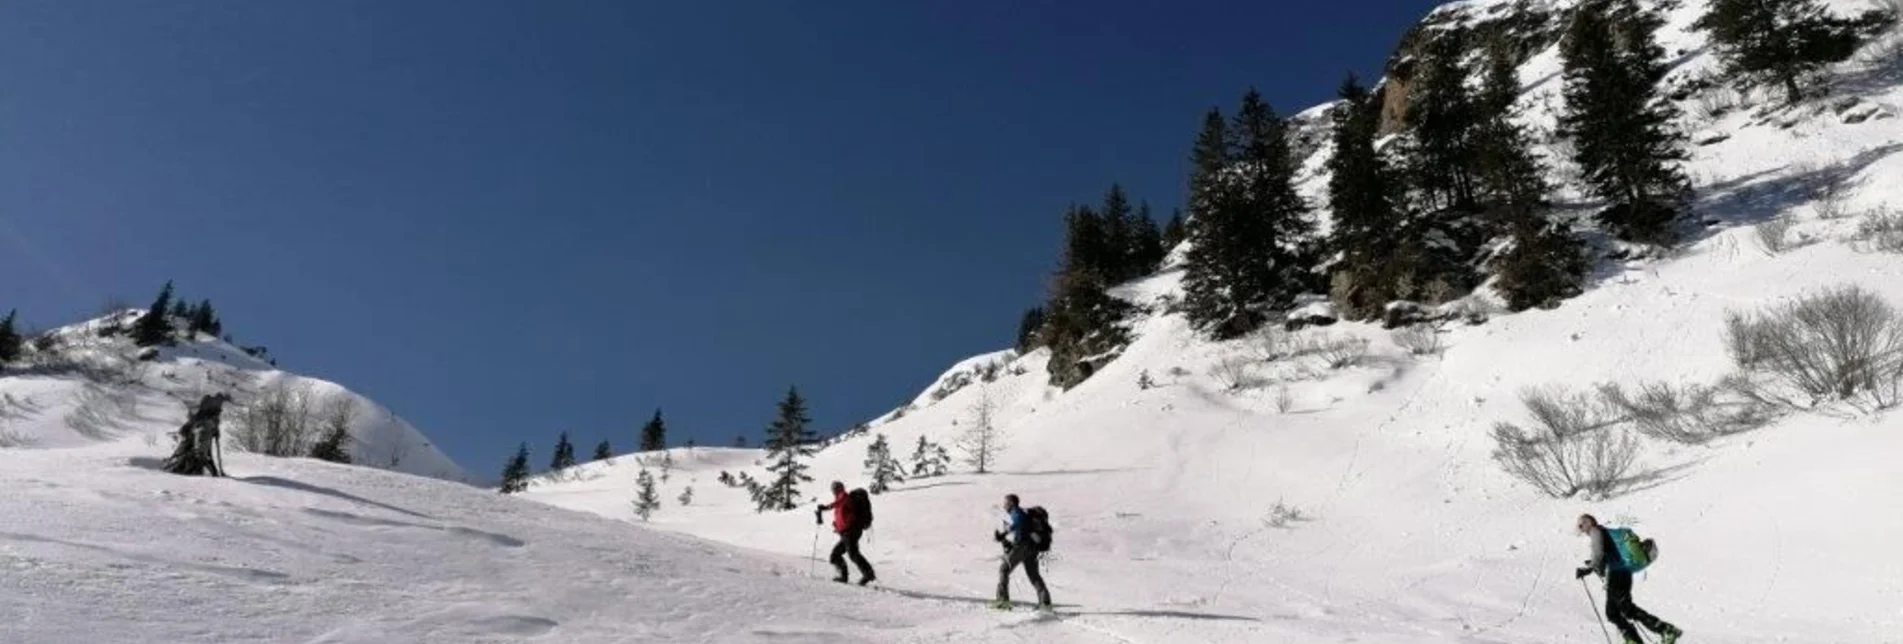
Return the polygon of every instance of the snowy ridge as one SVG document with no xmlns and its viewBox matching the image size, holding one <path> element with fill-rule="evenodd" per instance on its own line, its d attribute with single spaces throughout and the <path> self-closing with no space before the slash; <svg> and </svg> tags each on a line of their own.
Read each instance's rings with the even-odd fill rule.
<svg viewBox="0 0 1903 644">
<path fill-rule="evenodd" d="M 314 408 L 330 401 L 347 401 L 353 411 L 351 453 L 356 464 L 456 481 L 471 481 L 470 475 L 423 434 L 391 410 L 336 383 L 283 371 L 272 364 L 261 350 L 248 351 L 206 335 L 155 350 L 147 361 L 140 359 L 140 350 L 115 329 L 127 328 L 144 312 L 132 309 L 48 332 L 47 349 L 30 349 L 23 366 L 0 376 L 0 448 L 64 448 L 114 441 L 138 441 L 160 456 L 172 446 L 169 437 L 186 419 L 188 407 L 206 393 L 227 392 L 241 406 L 227 409 L 223 424 L 228 430 L 237 426 L 242 404 L 279 386 L 306 393 Z"/>
<path fill-rule="evenodd" d="M 1046 573 L 1058 601 L 1085 607 L 1036 635 L 1046 642 L 1599 642 L 1597 611 L 1570 573 L 1586 553 L 1571 520 L 1584 511 L 1659 539 L 1665 555 L 1638 583 L 1637 602 L 1688 631 L 1687 642 L 1903 642 L 1903 519 L 1888 509 L 1903 492 L 1903 414 L 1793 414 L 1768 427 L 1692 448 L 1647 440 L 1640 464 L 1649 482 L 1609 501 L 1553 500 L 1510 477 L 1491 459 L 1494 423 L 1526 421 L 1519 394 L 1528 388 L 1656 381 L 1707 384 L 1733 370 L 1720 336 L 1727 311 L 1749 311 L 1835 286 L 1854 283 L 1903 307 L 1903 260 L 1865 249 L 1851 237 L 1870 213 L 1903 207 L 1903 59 L 1870 53 L 1895 45 L 1896 33 L 1835 68 L 1833 96 L 1787 108 L 1723 86 L 1704 34 L 1689 31 L 1706 3 L 1688 0 L 1670 9 L 1660 39 L 1675 63 L 1666 92 L 1681 94 L 1700 229 L 1671 258 L 1603 260 L 1584 294 L 1557 308 L 1446 324 L 1437 331 L 1441 351 L 1415 356 L 1385 330 L 1351 322 L 1301 332 L 1314 340 L 1365 340 L 1367 356 L 1335 369 L 1314 358 L 1268 360 L 1259 340 L 1210 343 L 1173 313 L 1138 316 L 1125 352 L 1069 392 L 1047 386 L 1042 350 L 1022 357 L 992 382 L 959 390 L 830 447 L 813 459 L 809 497 L 833 479 L 864 485 L 864 447 L 883 434 L 903 460 L 918 437 L 949 445 L 971 424 L 973 406 L 989 398 L 1007 446 L 993 473 L 911 481 L 874 500 L 879 520 L 867 549 L 883 584 L 984 598 L 995 581 L 996 548 L 989 542 L 999 497 L 1010 491 L 1051 509 L 1059 545 Z M 743 490 L 699 488 L 692 506 L 665 503 L 649 525 L 762 550 L 807 557 L 816 529 L 805 512 L 754 514 Z M 1551 134 L 1560 105 L 1558 52 L 1549 46 L 1522 65 L 1521 119 L 1536 129 L 1569 216 L 1588 212 L 1566 155 Z M 633 470 L 621 469 L 584 483 L 549 483 L 528 497 L 629 520 Z M 1526 6 L 1563 12 L 1577 3 L 1476 0 L 1438 8 L 1431 18 L 1502 16 Z M 1114 289 L 1119 298 L 1151 306 L 1179 294 L 1180 273 L 1170 270 Z M 761 477 L 757 452 L 717 464 L 680 466 L 662 497 L 727 468 Z M 1303 161 L 1302 192 L 1325 218 L 1325 140 Z M 1761 249 L 1756 229 L 1781 218 L 1791 224 L 1787 251 Z M 1022 633 L 1003 627 L 972 634 L 972 641 L 1017 641 Z M 1870 7 L 1864 1 L 1834 0 L 1832 10 L 1848 15 Z"/>
</svg>

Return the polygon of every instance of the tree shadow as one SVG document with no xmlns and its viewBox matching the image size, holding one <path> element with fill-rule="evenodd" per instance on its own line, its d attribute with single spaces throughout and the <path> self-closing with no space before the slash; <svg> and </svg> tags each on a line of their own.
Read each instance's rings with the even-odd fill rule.
<svg viewBox="0 0 1903 644">
<path fill-rule="evenodd" d="M 368 499 L 333 489 L 271 476 L 252 476 L 233 479 L 247 483 L 281 488 L 323 495 L 371 506 L 413 517 L 431 520 L 436 520 L 433 517 L 396 506 Z"/>
<path fill-rule="evenodd" d="M 1665 467 L 1647 470 L 1619 480 L 1607 496 L 1609 498 L 1638 493 L 1661 487 L 1689 476 L 1689 471 L 1707 459 L 1695 459 L 1689 461 Z"/>
<path fill-rule="evenodd" d="M 1701 241 L 1717 234 L 1725 228 L 1759 223 L 1773 218 L 1795 207 L 1810 203 L 1822 189 L 1843 186 L 1871 165 L 1903 150 L 1903 143 L 1891 143 L 1866 150 L 1833 165 L 1781 174 L 1767 170 L 1720 182 L 1702 190 L 1695 202 L 1695 211 L 1703 216 L 1708 225 L 1689 241 Z"/>
</svg>

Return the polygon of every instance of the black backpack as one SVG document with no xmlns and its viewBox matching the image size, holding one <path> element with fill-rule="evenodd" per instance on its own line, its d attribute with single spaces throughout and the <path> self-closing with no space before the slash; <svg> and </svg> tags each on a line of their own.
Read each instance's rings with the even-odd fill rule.
<svg viewBox="0 0 1903 644">
<path fill-rule="evenodd" d="M 1030 530 L 1034 546 L 1038 552 L 1046 552 L 1050 550 L 1054 531 L 1049 520 L 1047 511 L 1040 506 L 1034 506 L 1025 511 L 1027 518 L 1031 521 Z"/>
<path fill-rule="evenodd" d="M 851 528 L 863 530 L 872 527 L 873 516 L 869 493 L 863 488 L 857 488 L 848 493 L 848 501 L 851 505 L 851 514 L 853 521 Z"/>
</svg>

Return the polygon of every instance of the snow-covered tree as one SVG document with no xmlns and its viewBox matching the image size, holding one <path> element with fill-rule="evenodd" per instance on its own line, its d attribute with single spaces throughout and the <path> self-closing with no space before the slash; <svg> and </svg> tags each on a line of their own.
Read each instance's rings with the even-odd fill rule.
<svg viewBox="0 0 1903 644">
<path fill-rule="evenodd" d="M 892 454 L 885 434 L 879 434 L 868 448 L 864 465 L 871 482 L 867 490 L 873 494 L 880 494 L 889 489 L 893 483 L 904 482 L 904 467 Z"/>
<path fill-rule="evenodd" d="M 691 505 L 694 497 L 694 488 L 690 485 L 685 487 L 681 494 L 677 498 L 678 503 L 683 507 Z"/>
</svg>

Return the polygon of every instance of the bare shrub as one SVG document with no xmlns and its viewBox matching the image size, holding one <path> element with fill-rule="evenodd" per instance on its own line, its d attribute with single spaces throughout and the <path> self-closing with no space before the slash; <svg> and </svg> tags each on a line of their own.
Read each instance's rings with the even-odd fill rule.
<svg viewBox="0 0 1903 644">
<path fill-rule="evenodd" d="M 21 432 L 4 427 L 0 427 L 0 449 L 13 448 L 29 448 L 38 444 L 38 440 Z"/>
<path fill-rule="evenodd" d="M 1443 348 L 1441 336 L 1434 327 L 1424 324 L 1417 324 L 1395 329 L 1389 333 L 1395 344 L 1412 355 L 1419 356 L 1429 356 L 1439 354 Z"/>
<path fill-rule="evenodd" d="M 1279 325 L 1271 324 L 1262 327 L 1250 337 L 1257 357 L 1264 361 L 1272 362 L 1299 356 L 1300 343 L 1297 335 L 1288 331 Z"/>
<path fill-rule="evenodd" d="M 127 390 L 106 386 L 89 381 L 81 386 L 77 395 L 77 405 L 63 419 L 68 427 L 89 440 L 102 441 L 116 438 L 118 431 L 124 429 L 126 419 L 137 418 L 139 406 L 137 396 Z"/>
<path fill-rule="evenodd" d="M 1854 238 L 1865 251 L 1896 253 L 1903 254 L 1903 213 L 1890 209 L 1870 212 L 1859 224 Z"/>
<path fill-rule="evenodd" d="M 1774 417 L 1773 409 L 1753 398 L 1741 396 L 1733 386 L 1715 387 L 1702 385 L 1676 386 L 1666 382 L 1641 382 L 1630 391 L 1614 382 L 1599 386 L 1600 400 L 1617 411 L 1641 433 L 1654 438 L 1687 444 L 1700 444 L 1719 437 L 1751 430 L 1769 423 Z"/>
<path fill-rule="evenodd" d="M 998 406 L 991 396 L 988 388 L 981 388 L 978 400 L 967 409 L 971 416 L 972 423 L 958 439 L 956 444 L 964 454 L 966 462 L 974 467 L 976 474 L 986 474 L 1004 449 L 1002 431 L 996 426 L 995 417 Z"/>
<path fill-rule="evenodd" d="M 1250 372 L 1250 361 L 1236 355 L 1229 355 L 1224 357 L 1216 364 L 1211 367 L 1210 374 L 1226 391 L 1239 391 L 1253 385 L 1254 379 Z"/>
<path fill-rule="evenodd" d="M 1286 414 L 1293 408 L 1293 398 L 1292 393 L 1287 385 L 1282 385 L 1277 388 L 1276 397 L 1274 401 L 1278 413 Z"/>
<path fill-rule="evenodd" d="M 1707 120 L 1716 120 L 1736 110 L 1743 103 L 1744 97 L 1738 89 L 1722 82 L 1706 90 L 1697 94 L 1694 100 L 1695 113 Z"/>
<path fill-rule="evenodd" d="M 244 405 L 235 419 L 236 425 L 229 434 L 232 446 L 248 452 L 281 457 L 296 457 L 306 455 L 321 436 L 321 425 L 314 408 L 316 403 L 307 387 L 280 382 L 266 388 Z"/>
<path fill-rule="evenodd" d="M 1811 186 L 1810 191 L 1813 209 L 1821 220 L 1834 220 L 1846 218 L 1851 215 L 1848 205 L 1849 199 L 1855 191 L 1856 186 L 1846 180 L 1824 179 Z"/>
<path fill-rule="evenodd" d="M 1778 255 L 1790 248 L 1790 232 L 1796 222 L 1793 216 L 1787 213 L 1767 220 L 1757 225 L 1754 230 L 1757 243 L 1760 249 L 1770 255 Z"/>
<path fill-rule="evenodd" d="M 1323 339 L 1316 344 L 1314 352 L 1331 369 L 1341 369 L 1359 365 L 1368 355 L 1370 342 L 1363 338 L 1348 336 L 1336 336 Z"/>
<path fill-rule="evenodd" d="M 1903 381 L 1903 316 L 1878 296 L 1852 284 L 1816 294 L 1748 316 L 1734 314 L 1727 320 L 1727 341 L 1739 366 L 1747 371 L 1748 392 L 1764 401 L 1800 408 L 1810 408 L 1826 402 L 1841 401 L 1854 405 L 1887 408 L 1898 404 L 1899 381 Z"/>
<path fill-rule="evenodd" d="M 1554 389 L 1533 389 L 1522 393 L 1522 400 L 1535 420 L 1535 426 L 1528 430 L 1504 421 L 1495 425 L 1492 434 L 1497 444 L 1493 457 L 1509 474 L 1556 498 L 1567 498 L 1582 494 L 1597 498 L 1608 498 L 1626 484 L 1639 456 L 1639 442 L 1632 434 L 1616 426 L 1616 417 L 1593 396 Z"/>
</svg>

